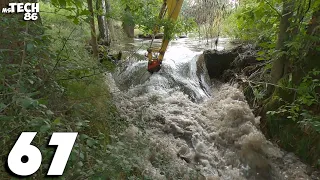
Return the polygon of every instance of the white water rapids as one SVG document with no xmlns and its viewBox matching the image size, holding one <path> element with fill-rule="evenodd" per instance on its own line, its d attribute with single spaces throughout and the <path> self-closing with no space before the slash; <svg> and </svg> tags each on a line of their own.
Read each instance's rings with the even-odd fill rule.
<svg viewBox="0 0 320 180">
<path fill-rule="evenodd" d="M 307 165 L 303 164 L 294 154 L 285 152 L 267 140 L 259 129 L 259 118 L 254 116 L 246 101 L 242 92 L 229 84 L 218 85 L 210 83 L 205 69 L 199 70 L 196 62 L 203 49 L 197 42 L 187 39 L 179 39 L 171 43 L 165 55 L 162 68 L 159 73 L 151 75 L 147 72 L 147 60 L 131 60 L 118 69 L 108 80 L 109 86 L 114 96 L 116 105 L 121 115 L 132 124 L 126 131 L 128 140 L 133 139 L 144 129 L 152 147 L 148 147 L 152 154 L 164 154 L 169 162 L 164 168 L 154 163 L 152 155 L 139 157 L 141 162 L 140 167 L 145 175 L 154 179 L 219 179 L 223 180 L 244 179 L 258 180 L 277 179 L 319 179 L 316 174 L 311 172 Z M 193 177 L 189 176 L 191 172 L 197 172 L 201 176 Z M 140 46 L 140 42 L 130 44 L 136 49 Z M 222 41 L 221 46 L 228 47 L 227 41 Z M 138 53 L 142 54 L 146 51 L 142 49 Z M 140 128 L 135 124 L 144 124 Z M 218 50 L 224 48 L 219 46 Z"/>
</svg>

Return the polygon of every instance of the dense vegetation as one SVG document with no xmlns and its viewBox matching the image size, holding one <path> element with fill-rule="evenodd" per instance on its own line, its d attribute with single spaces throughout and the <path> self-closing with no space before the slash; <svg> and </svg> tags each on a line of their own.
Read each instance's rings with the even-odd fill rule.
<svg viewBox="0 0 320 180">
<path fill-rule="evenodd" d="M 70 131 L 81 132 L 71 154 L 67 168 L 65 179 L 72 179 L 91 176 L 100 171 L 101 167 L 97 162 L 102 161 L 111 132 L 121 127 L 116 125 L 118 116 L 115 108 L 112 103 L 108 89 L 103 79 L 102 72 L 107 71 L 98 66 L 85 48 L 85 42 L 90 34 L 88 25 L 82 22 L 81 26 L 75 24 L 67 18 L 68 12 L 59 12 L 60 16 L 54 13 L 41 14 L 42 23 L 21 21 L 21 16 L 6 16 L 1 13 L 1 74 L 0 116 L 1 138 L 1 164 L 5 164 L 8 154 L 21 132 L 26 131 L 38 132 L 34 144 L 41 150 L 44 162 L 34 178 L 41 179 L 46 172 L 55 148 L 48 148 L 46 145 L 51 133 L 56 132 Z M 41 11 L 54 11 L 53 7 L 47 4 L 41 4 Z M 6 179 L 9 175 L 1 165 L 0 179 Z"/>
<path fill-rule="evenodd" d="M 108 62 L 101 65 L 98 60 L 110 57 L 105 52 L 113 48 L 115 43 L 128 37 L 133 38 L 134 30 L 149 34 L 153 34 L 155 26 L 171 29 L 170 39 L 175 34 L 193 32 L 207 38 L 225 35 L 249 43 L 256 44 L 259 49 L 257 60 L 261 61 L 263 65 L 258 74 L 247 80 L 250 91 L 246 92 L 249 100 L 255 99 L 255 107 L 261 110 L 259 114 L 263 117 L 262 129 L 275 142 L 285 149 L 294 152 L 305 161 L 315 167 L 320 167 L 320 105 L 319 101 L 320 73 L 320 1 L 314 0 L 247 0 L 230 2 L 221 0 L 213 1 L 200 0 L 192 1 L 185 1 L 180 18 L 176 24 L 166 20 L 158 20 L 158 14 L 163 1 L 137 0 L 100 0 L 83 2 L 82 0 L 41 0 L 40 17 L 38 21 L 23 21 L 21 14 L 0 14 L 0 147 L 1 164 L 5 164 L 8 154 L 21 132 L 26 131 L 39 132 L 33 142 L 41 150 L 44 160 L 39 170 L 33 177 L 41 180 L 46 173 L 55 148 L 48 148 L 46 144 L 52 132 L 75 131 L 80 133 L 69 159 L 63 179 L 79 179 L 113 177 L 113 178 L 142 177 L 139 167 L 139 162 L 135 156 L 141 147 L 148 146 L 148 140 L 143 138 L 132 141 L 120 141 L 122 132 L 129 123 L 121 119 L 113 102 L 104 75 L 114 69 L 114 64 Z M 4 166 L 0 166 L 0 179 L 6 179 L 10 176 Z M 165 164 L 167 156 L 158 157 L 158 163 Z"/>
<path fill-rule="evenodd" d="M 278 0 L 266 1 L 247 0 L 240 3 L 236 9 L 225 21 L 224 32 L 233 37 L 238 38 L 255 44 L 260 48 L 257 59 L 264 64 L 262 69 L 247 80 L 251 82 L 248 88 L 254 96 L 250 99 L 255 99 L 258 105 L 261 109 L 261 114 L 264 118 L 263 129 L 269 136 L 281 146 L 288 150 L 296 153 L 304 160 L 319 168 L 320 158 L 320 134 L 319 95 L 320 89 L 319 74 L 320 70 L 319 53 L 320 2 L 318 1 L 311 1 Z"/>
</svg>

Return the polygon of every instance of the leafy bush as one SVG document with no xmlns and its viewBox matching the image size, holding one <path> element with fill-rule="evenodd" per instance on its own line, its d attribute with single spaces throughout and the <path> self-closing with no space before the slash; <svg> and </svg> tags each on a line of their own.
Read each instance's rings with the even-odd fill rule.
<svg viewBox="0 0 320 180">
<path fill-rule="evenodd" d="M 254 108 L 259 107 L 260 115 L 268 118 L 262 120 L 263 130 L 276 142 L 286 150 L 294 152 L 304 160 L 315 166 L 319 166 L 320 137 L 319 92 L 319 69 L 320 65 L 318 60 L 319 50 L 319 33 L 314 29 L 315 32 L 311 33 L 312 27 L 319 24 L 314 20 L 318 18 L 319 2 L 314 1 L 284 1 L 272 0 L 268 1 L 250 0 L 246 0 L 241 3 L 227 19 L 223 28 L 230 36 L 257 44 L 259 48 L 257 55 L 257 60 L 261 61 L 262 69 L 256 74 L 251 74 L 248 88 L 244 89 L 250 103 L 252 103 Z M 283 71 L 278 73 L 282 79 L 274 79 L 278 67 L 276 63 L 280 63 L 283 67 Z M 282 14 L 286 8 L 290 8 L 290 13 Z M 289 19 L 281 18 L 288 15 Z M 268 112 L 266 117 L 264 112 Z"/>
<path fill-rule="evenodd" d="M 80 132 L 71 154 L 62 179 L 86 179 L 99 172 L 99 165 L 94 165 L 101 161 L 105 155 L 110 134 L 120 131 L 125 125 L 119 118 L 115 107 L 112 102 L 103 74 L 108 70 L 95 63 L 84 47 L 89 37 L 89 25 L 83 24 L 79 26 L 67 17 L 71 12 L 60 10 L 60 16 L 49 13 L 41 13 L 42 24 L 37 22 L 23 22 L 19 16 L 0 15 L 1 22 L 0 27 L 6 38 L 1 38 L 0 53 L 0 119 L 1 157 L 1 163 L 5 164 L 7 156 L 21 132 L 28 131 L 39 132 L 32 143 L 42 151 L 43 161 L 39 170 L 31 178 L 36 179 L 43 179 L 51 162 L 55 149 L 46 146 L 52 132 L 67 132 L 71 131 Z M 7 179 L 10 175 L 5 172 L 4 166 L 0 168 L 0 179 Z M 53 12 L 54 8 L 48 4 L 41 4 L 42 9 L 47 12 Z"/>
<path fill-rule="evenodd" d="M 238 38 L 242 40 L 247 40 L 255 42 L 275 42 L 277 30 L 279 23 L 279 15 L 268 5 L 266 1 L 246 0 L 229 16 L 225 21 L 223 26 L 222 31 L 231 37 Z M 268 3 L 275 3 L 271 6 L 277 5 L 273 0 Z"/>
<path fill-rule="evenodd" d="M 293 102 L 288 102 L 278 97 L 280 101 L 284 101 L 284 105 L 281 106 L 278 110 L 274 111 L 269 111 L 268 114 L 275 115 L 286 116 L 287 119 L 296 122 L 301 125 L 302 128 L 306 128 L 310 130 L 310 128 L 319 133 L 320 133 L 320 117 L 317 113 L 317 109 L 318 109 L 320 104 L 319 99 L 319 92 L 318 92 L 320 85 L 319 79 L 315 78 L 320 74 L 320 71 L 314 69 L 313 71 L 309 72 L 307 76 L 305 76 L 300 84 L 296 87 L 296 91 L 294 94 L 295 97 Z"/>
</svg>

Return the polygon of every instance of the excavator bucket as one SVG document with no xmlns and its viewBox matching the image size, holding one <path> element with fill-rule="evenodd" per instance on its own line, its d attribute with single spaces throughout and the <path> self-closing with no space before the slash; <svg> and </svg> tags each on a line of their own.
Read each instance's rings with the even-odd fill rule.
<svg viewBox="0 0 320 180">
<path fill-rule="evenodd" d="M 155 72 L 158 72 L 161 68 L 161 62 L 159 60 L 155 59 L 153 60 L 148 62 L 148 70 L 151 74 Z"/>
<path fill-rule="evenodd" d="M 169 32 L 166 28 L 164 31 L 164 36 L 162 42 L 161 47 L 159 50 L 155 51 L 150 48 L 146 51 L 148 51 L 148 56 L 147 54 L 148 60 L 148 71 L 151 73 L 158 72 L 161 68 L 161 64 L 168 46 L 170 39 L 167 38 L 165 34 Z M 160 19 L 164 18 L 165 14 L 167 14 L 167 18 L 171 20 L 176 21 L 179 15 L 182 6 L 183 0 L 163 0 L 163 4 L 160 11 L 159 17 Z M 159 56 L 155 60 L 152 55 L 153 51 L 159 53 Z M 159 29 L 159 27 L 155 27 L 154 32 L 155 34 Z"/>
</svg>

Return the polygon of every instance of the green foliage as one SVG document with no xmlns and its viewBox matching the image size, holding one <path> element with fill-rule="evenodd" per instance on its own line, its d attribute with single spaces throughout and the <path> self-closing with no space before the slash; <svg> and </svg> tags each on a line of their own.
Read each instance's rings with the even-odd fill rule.
<svg viewBox="0 0 320 180">
<path fill-rule="evenodd" d="M 129 0 L 120 0 L 120 2 L 122 6 L 124 11 L 123 10 L 122 18 L 124 18 L 127 16 L 132 16 L 132 20 L 134 24 L 141 24 L 148 26 L 148 23 L 151 24 L 158 18 L 158 15 L 163 1 L 159 0 L 152 1 L 144 0 L 131 1 Z"/>
<path fill-rule="evenodd" d="M 72 19 L 75 24 L 78 24 L 82 21 L 84 21 L 88 22 L 90 20 L 87 18 L 90 13 L 86 6 L 82 0 L 50 0 L 50 5 L 54 6 L 54 12 L 55 14 L 59 14 L 59 12 L 64 11 L 64 12 L 61 13 L 66 16 L 68 19 Z M 65 13 L 65 11 L 68 11 L 70 13 Z M 47 1 L 46 5 L 49 5 Z"/>
<path fill-rule="evenodd" d="M 158 15 L 161 7 L 162 1 L 160 0 L 153 1 L 143 0 L 132 1 L 128 0 L 118 0 L 118 6 L 122 7 L 118 14 L 119 17 L 121 17 L 120 19 L 116 17 L 113 18 L 118 19 L 122 21 L 123 23 L 131 25 L 136 25 L 141 26 L 141 27 L 144 32 L 150 31 L 154 31 L 153 30 L 158 20 Z"/>
<path fill-rule="evenodd" d="M 319 154 L 320 148 L 319 144 L 320 136 L 319 96 L 319 86 L 320 88 L 319 77 L 320 71 L 313 68 L 306 76 L 302 78 L 301 82 L 297 84 L 293 83 L 290 74 L 288 79 L 284 79 L 283 81 L 281 92 L 277 90 L 272 97 L 273 101 L 279 102 L 280 107 L 272 111 L 267 112 L 268 118 L 267 124 L 269 135 L 279 142 L 280 146 L 289 151 L 295 152 L 299 157 L 318 168 L 319 166 L 318 162 L 320 158 Z"/>
<path fill-rule="evenodd" d="M 192 32 L 197 28 L 197 25 L 194 19 L 192 18 L 186 18 L 182 16 L 181 15 L 178 19 L 175 32 L 176 34 L 180 34 Z"/>
<path fill-rule="evenodd" d="M 165 18 L 160 20 L 159 17 L 161 6 L 163 2 L 162 0 L 151 1 L 145 0 L 132 1 L 128 0 L 120 0 L 120 4 L 118 1 L 118 6 L 122 7 L 123 11 L 118 12 L 118 16 L 122 17 L 121 20 L 125 23 L 131 25 L 137 25 L 140 30 L 145 34 L 153 34 L 155 27 L 164 27 L 159 29 L 162 30 L 167 29 L 169 39 L 172 39 L 173 35 L 176 34 L 186 33 L 192 31 L 196 26 L 195 21 L 191 18 L 183 18 L 181 15 L 177 22 L 173 22 Z M 118 19 L 114 16 L 113 18 Z"/>
<path fill-rule="evenodd" d="M 113 104 L 103 74 L 106 70 L 95 63 L 85 48 L 86 40 L 90 38 L 89 27 L 85 22 L 79 26 L 67 17 L 73 12 L 60 9 L 58 15 L 50 12 L 56 12 L 55 8 L 47 3 L 42 3 L 40 8 L 48 13 L 41 13 L 42 23 L 20 21 L 18 16 L 6 16 L 0 15 L 1 22 L 0 27 L 7 38 L 1 39 L 0 54 L 0 126 L 1 150 L 1 163 L 4 164 L 8 154 L 21 132 L 28 131 L 39 132 L 33 142 L 42 152 L 43 160 L 42 165 L 32 179 L 42 179 L 47 172 L 56 148 L 47 148 L 47 140 L 53 132 L 66 132 L 73 131 L 80 133 L 74 146 L 62 179 L 87 179 L 99 172 L 99 163 L 103 158 L 109 142 L 109 135 L 121 131 L 127 125 L 118 118 L 117 110 Z M 0 179 L 7 179 L 9 176 L 2 165 Z"/>
<path fill-rule="evenodd" d="M 232 37 L 239 38 L 243 40 L 255 41 L 262 42 L 275 42 L 277 33 L 277 29 L 279 24 L 279 15 L 264 1 L 252 0 L 248 0 L 241 3 L 242 5 L 237 8 L 226 20 L 224 23 L 223 31 L 228 35 Z M 270 2 L 274 6 L 278 6 L 277 2 L 271 1 Z"/>
<path fill-rule="evenodd" d="M 284 116 L 288 119 L 296 122 L 302 126 L 302 128 L 309 127 L 320 134 L 320 116 L 316 114 L 319 113 L 315 110 L 319 107 L 319 94 L 318 90 L 320 86 L 319 79 L 315 78 L 320 74 L 320 71 L 314 69 L 313 71 L 309 72 L 307 76 L 305 76 L 300 84 L 296 87 L 295 98 L 293 102 L 287 102 L 285 101 L 283 106 L 282 106 L 277 110 L 268 112 L 268 114 L 275 116 L 275 115 L 280 116 Z"/>
<path fill-rule="evenodd" d="M 179 24 L 172 20 L 168 19 L 164 19 L 163 21 L 162 19 L 161 25 L 163 26 L 164 30 L 164 37 L 165 39 L 169 39 L 170 40 L 174 38 L 175 33 L 180 31 L 181 30 L 179 26 Z"/>
<path fill-rule="evenodd" d="M 320 152 L 319 145 L 320 134 L 319 95 L 319 71 L 320 65 L 316 59 L 319 51 L 316 47 L 319 43 L 319 35 L 308 32 L 310 26 L 312 14 L 319 9 L 320 1 L 293 1 L 271 0 L 266 1 L 254 0 L 245 0 L 234 10 L 224 23 L 223 29 L 229 36 L 253 43 L 257 44 L 259 48 L 257 55 L 257 60 L 264 64 L 264 70 L 262 76 L 256 78 L 259 83 L 253 83 L 247 88 L 246 93 L 253 97 L 250 101 L 254 105 L 262 105 L 263 109 L 268 111 L 267 131 L 269 136 L 273 137 L 279 144 L 287 150 L 295 152 L 303 159 L 315 165 L 320 157 L 316 152 Z M 270 70 L 278 70 L 272 66 L 274 61 L 282 63 L 284 70 L 282 73 L 282 78 L 275 84 L 267 83 L 270 79 Z M 289 2 L 291 14 L 288 24 L 280 24 L 284 2 Z M 279 31 L 281 27 L 288 26 L 285 32 Z M 267 87 L 273 86 L 274 90 L 273 94 L 269 97 L 272 92 L 267 92 L 272 89 Z"/>
<path fill-rule="evenodd" d="M 285 149 L 288 151 L 293 152 L 300 157 L 303 161 L 307 162 L 315 167 L 319 167 L 320 153 L 319 155 L 320 148 L 318 144 L 320 136 L 312 130 L 311 130 L 306 127 L 303 130 L 299 125 L 292 121 L 288 121 L 284 118 L 280 118 L 276 116 L 269 116 L 267 122 L 267 130 L 270 137 L 279 144 L 280 147 Z"/>
</svg>

